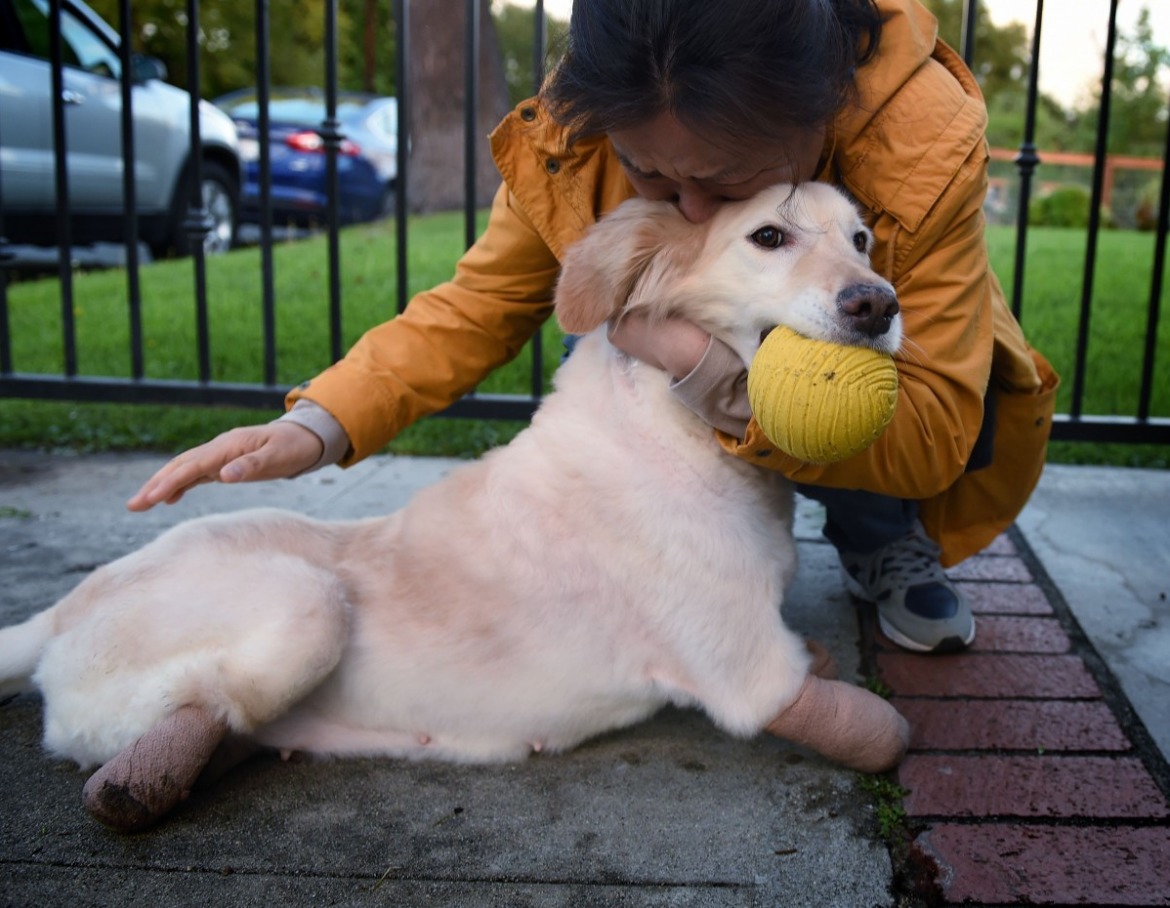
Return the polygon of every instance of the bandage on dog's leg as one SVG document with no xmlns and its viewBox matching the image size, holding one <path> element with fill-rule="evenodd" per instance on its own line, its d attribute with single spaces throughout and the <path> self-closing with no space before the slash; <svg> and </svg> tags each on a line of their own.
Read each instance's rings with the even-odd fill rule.
<svg viewBox="0 0 1170 908">
<path fill-rule="evenodd" d="M 219 745 L 200 774 L 194 786 L 197 789 L 210 786 L 241 764 L 265 750 L 262 746 L 247 737 L 229 733 Z"/>
<path fill-rule="evenodd" d="M 909 725 L 891 704 L 865 689 L 839 681 L 827 680 L 809 674 L 796 700 L 765 727 L 768 732 L 807 747 L 838 763 L 863 772 L 880 772 L 893 768 L 905 754 L 909 741 Z"/>
<path fill-rule="evenodd" d="M 109 827 L 122 832 L 134 832 L 147 828 L 183 800 L 228 731 L 228 725 L 200 707 L 185 705 L 105 764 L 90 777 L 83 790 L 83 803 L 93 817 Z"/>
</svg>

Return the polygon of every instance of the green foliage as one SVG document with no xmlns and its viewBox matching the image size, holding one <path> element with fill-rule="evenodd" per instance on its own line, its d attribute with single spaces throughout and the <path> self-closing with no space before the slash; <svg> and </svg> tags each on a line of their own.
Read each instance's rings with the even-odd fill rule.
<svg viewBox="0 0 1170 908">
<path fill-rule="evenodd" d="M 858 775 L 858 786 L 870 796 L 872 803 L 879 834 L 884 841 L 893 844 L 899 843 L 905 834 L 906 818 L 904 799 L 910 793 L 900 786 L 892 775 Z"/>
<path fill-rule="evenodd" d="M 257 72 L 254 4 L 230 0 L 201 0 L 199 5 L 200 25 L 200 79 L 202 96 L 210 98 L 237 88 L 255 85 Z M 324 0 L 279 0 L 270 6 L 270 64 L 272 85 L 321 85 L 324 74 Z M 135 0 L 132 13 L 134 50 L 161 59 L 167 65 L 169 83 L 188 88 L 187 20 L 185 0 Z M 118 0 L 93 0 L 92 7 L 113 25 L 118 22 Z M 338 24 L 339 42 L 353 44 L 353 20 L 342 4 Z"/>
<path fill-rule="evenodd" d="M 1083 228 L 1088 226 L 1091 197 L 1089 191 L 1079 186 L 1064 186 L 1031 200 L 1029 208 L 1029 224 L 1036 226 Z"/>
<path fill-rule="evenodd" d="M 533 57 L 535 41 L 535 10 L 505 2 L 500 7 L 493 3 L 493 15 L 502 56 L 504 72 L 508 86 L 510 105 L 514 106 L 535 93 L 536 89 Z M 546 15 L 545 41 L 546 51 L 543 68 L 546 72 L 559 55 L 567 30 L 567 22 Z"/>
<path fill-rule="evenodd" d="M 1167 124 L 1166 96 L 1170 88 L 1170 50 L 1154 41 L 1148 6 L 1144 4 L 1132 33 L 1119 32 L 1115 52 L 1108 144 L 1111 153 L 1158 157 L 1164 152 Z M 986 98 L 989 114 L 988 138 L 993 147 L 1017 148 L 1022 143 L 1031 51 L 1027 25 L 1016 21 L 1001 27 L 991 23 L 985 4 L 978 6 L 973 70 Z M 1056 100 L 1041 94 L 1036 113 L 1035 145 L 1040 149 L 1092 152 L 1095 147 L 1101 92 L 1099 84 L 1085 101 L 1066 111 Z M 922 0 L 938 19 L 940 36 L 955 48 L 960 48 L 964 0 Z M 1022 17 L 1031 12 L 1030 8 L 1021 8 Z"/>
<path fill-rule="evenodd" d="M 985 96 L 990 99 L 1004 92 L 1017 93 L 1027 76 L 1030 56 L 1030 46 L 1027 29 L 1023 23 L 1012 22 L 1000 27 L 992 23 L 986 4 L 979 3 L 977 11 L 973 71 Z M 923 0 L 924 4 L 939 20 L 939 36 L 953 48 L 961 52 L 964 18 L 964 0 Z"/>
<path fill-rule="evenodd" d="M 1166 98 L 1170 90 L 1170 50 L 1154 41 L 1148 8 L 1143 6 L 1133 34 L 1119 33 L 1115 52 L 1108 138 L 1109 152 L 1120 154 L 1159 157 L 1164 153 L 1167 130 Z M 1100 93 L 1098 88 L 1096 104 L 1087 112 L 1086 121 L 1095 124 L 1099 113 Z"/>
<path fill-rule="evenodd" d="M 1145 182 L 1138 194 L 1138 202 L 1135 214 L 1135 227 L 1141 231 L 1152 231 L 1157 228 L 1161 198 L 1161 178 L 1154 178 Z"/>
<path fill-rule="evenodd" d="M 337 27 L 339 87 L 394 95 L 397 39 L 392 0 L 339 0 Z M 200 0 L 200 80 L 203 97 L 213 98 L 232 90 L 257 84 L 256 27 L 254 3 L 229 0 Z M 325 76 L 325 0 L 274 0 L 269 8 L 270 84 L 281 86 L 323 85 Z M 132 32 L 135 51 L 159 58 L 168 66 L 168 81 L 183 88 L 188 86 L 186 0 L 134 0 Z M 533 55 L 535 10 L 506 3 L 494 5 L 493 13 L 511 99 L 515 103 L 534 94 Z M 546 15 L 546 68 L 555 58 L 567 30 L 567 22 Z M 92 0 L 92 7 L 116 28 L 119 22 L 118 0 Z"/>
</svg>

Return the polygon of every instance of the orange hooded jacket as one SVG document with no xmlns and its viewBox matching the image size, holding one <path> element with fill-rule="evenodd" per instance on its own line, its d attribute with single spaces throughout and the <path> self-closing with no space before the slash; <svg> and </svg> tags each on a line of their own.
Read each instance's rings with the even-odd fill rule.
<svg viewBox="0 0 1170 908">
<path fill-rule="evenodd" d="M 1043 466 L 1058 379 L 1045 359 L 1028 346 L 988 263 L 982 206 L 987 181 L 986 112 L 974 79 L 954 52 L 936 39 L 936 20 L 914 0 L 878 0 L 885 17 L 879 52 L 857 75 L 858 98 L 829 129 L 822 179 L 843 187 L 866 211 L 875 234 L 874 265 L 896 288 L 904 316 L 905 341 L 898 357 L 900 396 L 893 423 L 871 448 L 838 464 L 813 466 L 778 452 L 752 420 L 744 440 L 715 432 L 728 452 L 808 484 L 861 489 L 919 501 L 921 519 L 949 566 L 979 551 L 1014 520 L 1034 488 Z M 605 137 L 579 141 L 572 146 L 536 100 L 515 109 L 491 135 L 492 153 L 503 178 L 484 233 L 459 262 L 452 280 L 414 297 L 403 314 L 367 332 L 344 359 L 289 394 L 287 404 L 306 398 L 326 409 L 343 427 L 351 444 L 342 466 L 375 453 L 407 425 L 456 401 L 496 367 L 516 356 L 550 313 L 561 253 L 597 218 L 634 194 Z M 993 400 L 994 438 L 991 465 L 966 471 L 983 420 L 985 396 Z"/>
</svg>

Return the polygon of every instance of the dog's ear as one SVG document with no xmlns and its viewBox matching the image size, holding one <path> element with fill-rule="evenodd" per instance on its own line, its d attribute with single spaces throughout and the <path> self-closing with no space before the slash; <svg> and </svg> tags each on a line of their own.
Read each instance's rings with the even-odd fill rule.
<svg viewBox="0 0 1170 908">
<path fill-rule="evenodd" d="M 624 203 L 589 229 L 584 237 L 566 250 L 556 291 L 555 308 L 560 327 L 568 333 L 581 334 L 589 332 L 638 299 L 646 302 L 643 286 L 659 288 L 673 275 L 680 273 L 698 253 L 691 248 L 697 232 L 672 203 L 633 199 Z"/>
</svg>

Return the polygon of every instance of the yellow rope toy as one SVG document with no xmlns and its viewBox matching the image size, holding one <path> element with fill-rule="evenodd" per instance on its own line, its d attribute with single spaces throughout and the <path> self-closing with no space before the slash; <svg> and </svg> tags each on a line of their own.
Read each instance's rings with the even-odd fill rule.
<svg viewBox="0 0 1170 908">
<path fill-rule="evenodd" d="M 828 464 L 851 457 L 873 444 L 893 418 L 898 396 L 898 375 L 891 356 L 867 348 L 841 345 L 810 339 L 782 326 L 768 333 L 751 364 L 747 384 L 750 407 L 764 434 L 783 451 L 800 460 L 811 463 Z"/>
</svg>

